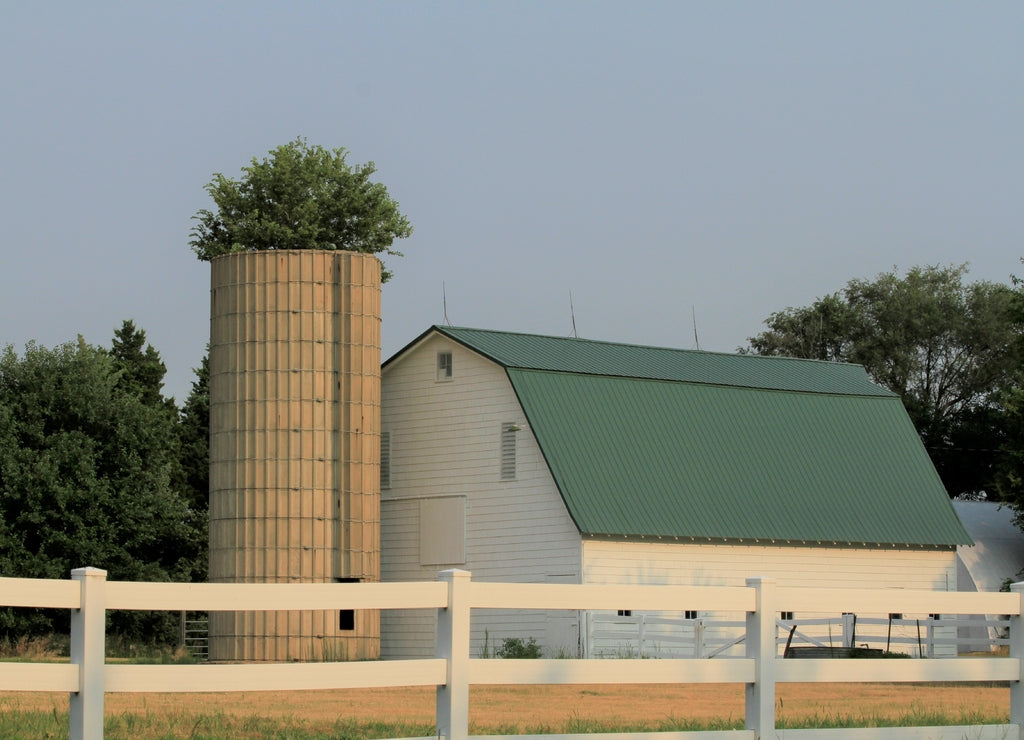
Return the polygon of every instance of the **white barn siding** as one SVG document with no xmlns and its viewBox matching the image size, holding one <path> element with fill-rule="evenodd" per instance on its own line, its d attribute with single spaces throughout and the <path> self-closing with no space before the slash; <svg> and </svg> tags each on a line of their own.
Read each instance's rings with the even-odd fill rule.
<svg viewBox="0 0 1024 740">
<path fill-rule="evenodd" d="M 583 543 L 584 583 L 634 583 L 704 585 L 744 585 L 747 577 L 768 576 L 776 578 L 781 585 L 798 587 L 895 588 L 956 591 L 955 551 L 951 549 L 903 550 L 894 548 L 876 549 L 841 547 L 757 546 L 671 542 L 619 542 L 587 539 Z"/>
<path fill-rule="evenodd" d="M 767 576 L 775 578 L 779 585 L 816 588 L 881 588 L 956 591 L 956 556 L 953 550 L 910 550 L 837 547 L 757 546 L 652 542 L 623 542 L 584 540 L 583 545 L 583 582 L 590 584 L 725 585 L 742 587 L 748 577 Z M 857 633 L 861 636 L 885 634 L 886 628 L 858 622 Z M 698 613 L 705 621 L 742 619 L 742 615 Z M 893 631 L 893 637 L 916 638 L 916 629 L 901 626 Z M 624 645 L 603 646 L 604 651 L 629 653 L 632 649 Z M 658 626 L 647 625 L 647 637 L 656 642 Z M 820 617 L 833 615 L 796 613 L 795 619 Z M 892 649 L 916 654 L 916 648 L 896 647 Z M 627 629 L 626 620 L 620 620 L 623 635 Z M 888 617 L 884 615 L 858 615 L 865 617 Z M 955 652 L 952 646 L 941 652 Z M 929 615 L 903 615 L 925 618 Z M 742 654 L 741 649 L 728 654 Z M 679 627 L 662 627 L 678 631 Z"/>
<path fill-rule="evenodd" d="M 472 571 L 474 580 L 523 582 L 580 581 L 580 537 L 562 502 L 503 368 L 443 337 L 432 336 L 385 368 L 382 386 L 382 431 L 390 435 L 390 486 L 381 491 L 382 581 L 435 580 L 439 571 L 454 567 Z M 553 653 L 567 641 L 565 620 L 544 612 L 493 613 L 473 615 L 474 655 L 482 652 L 485 633 L 492 649 L 508 636 L 531 636 Z M 464 530 L 453 522 L 452 536 L 465 536 L 465 562 L 421 562 L 420 518 L 424 500 L 464 496 L 465 514 Z M 436 614 L 396 611 L 382 613 L 382 658 L 433 655 Z M 501 428 L 511 421 L 521 428 L 516 434 L 516 479 L 501 480 Z M 452 379 L 437 381 L 437 352 L 452 352 Z"/>
</svg>

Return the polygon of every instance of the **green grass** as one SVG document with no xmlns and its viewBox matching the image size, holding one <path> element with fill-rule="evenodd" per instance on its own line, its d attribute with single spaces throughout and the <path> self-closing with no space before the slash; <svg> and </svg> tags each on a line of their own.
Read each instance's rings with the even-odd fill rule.
<svg viewBox="0 0 1024 740">
<path fill-rule="evenodd" d="M 167 740 L 185 738 L 193 740 L 369 740 L 374 738 L 431 736 L 435 734 L 435 726 L 412 724 L 339 720 L 333 723 L 318 723 L 314 726 L 295 718 L 273 719 L 255 716 L 203 715 L 151 716 L 125 715 L 106 717 L 104 724 L 104 737 L 108 740 Z M 55 740 L 66 740 L 68 736 L 68 713 L 16 712 L 5 711 L 0 718 L 0 737 Z"/>
<path fill-rule="evenodd" d="M 107 636 L 105 648 L 106 661 L 111 662 L 119 662 L 139 664 L 195 664 L 200 662 L 185 649 L 179 646 L 140 641 L 136 642 L 127 640 L 118 636 Z"/>
<path fill-rule="evenodd" d="M 950 726 L 968 725 L 1004 724 L 1009 722 L 1009 717 L 1005 715 L 986 714 L 979 711 L 961 711 L 949 713 L 921 708 L 915 708 L 894 720 L 883 716 L 839 715 L 822 714 L 803 718 L 798 722 L 789 722 L 783 717 L 776 717 L 776 726 L 780 729 L 792 729 L 803 728 L 816 729 L 841 728 L 910 727 Z"/>
<path fill-rule="evenodd" d="M 47 662 L 60 660 L 68 662 L 70 654 L 70 641 L 68 637 L 63 635 L 49 635 L 38 637 L 0 637 L 0 660 L 16 662 Z"/>
<path fill-rule="evenodd" d="M 267 738 L 274 740 L 373 740 L 379 738 L 428 737 L 437 734 L 433 725 L 413 723 L 359 721 L 340 719 L 333 722 L 307 722 L 297 718 L 272 719 L 255 716 L 244 717 L 222 714 L 126 714 L 106 717 L 105 736 L 108 740 L 166 740 L 184 738 L 195 740 L 252 740 Z M 702 721 L 669 718 L 658 722 L 641 723 L 597 721 L 572 715 L 565 722 L 549 725 L 506 725 L 481 727 L 470 726 L 470 734 L 533 734 L 728 730 L 743 729 L 742 717 Z M 921 709 L 916 709 L 894 720 L 878 717 L 841 716 L 824 714 L 790 723 L 783 717 L 776 720 L 779 729 L 811 728 L 816 729 L 895 726 L 923 726 L 1001 724 L 1009 722 L 1006 716 L 991 716 L 978 712 L 944 713 Z M 33 739 L 62 740 L 68 737 L 68 716 L 66 712 L 21 712 L 15 706 L 0 704 L 0 736 Z"/>
</svg>

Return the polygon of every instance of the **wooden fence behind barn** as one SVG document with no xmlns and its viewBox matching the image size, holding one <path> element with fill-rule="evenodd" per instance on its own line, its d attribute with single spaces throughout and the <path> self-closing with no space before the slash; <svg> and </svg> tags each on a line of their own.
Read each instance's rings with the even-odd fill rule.
<svg viewBox="0 0 1024 740">
<path fill-rule="evenodd" d="M 70 693 L 70 736 L 73 740 L 102 739 L 105 692 L 202 692 L 331 689 L 406 686 L 435 686 L 437 691 L 437 736 L 453 740 L 467 740 L 469 684 L 570 684 L 741 683 L 746 685 L 745 729 L 736 731 L 651 733 L 652 740 L 718 740 L 776 738 L 843 740 L 856 737 L 904 739 L 1024 738 L 1024 688 L 1021 683 L 1024 636 L 1021 605 L 1024 583 L 1014 585 L 1012 593 L 953 593 L 925 591 L 782 588 L 771 578 L 750 578 L 745 587 L 614 586 L 473 582 L 466 571 L 444 571 L 437 582 L 338 584 L 186 584 L 107 582 L 105 571 L 89 568 L 73 570 L 71 581 L 0 578 L 0 606 L 65 608 L 72 610 L 71 662 L 67 664 L 0 663 L 0 691 L 42 691 Z M 123 609 L 189 611 L 400 609 L 438 610 L 437 658 L 339 663 L 151 665 L 107 665 L 104 660 L 106 611 Z M 627 602 L 639 610 L 674 611 L 689 609 L 738 613 L 743 616 L 745 657 L 725 660 L 689 659 L 623 659 L 491 660 L 470 658 L 470 609 L 532 609 L 609 610 Z M 1010 616 L 1010 656 L 919 660 L 781 660 L 776 640 L 776 615 L 781 611 L 875 613 L 1005 614 Z M 933 682 L 1010 682 L 1010 724 L 916 728 L 775 730 L 775 687 L 780 682 Z M 602 740 L 639 738 L 632 734 L 601 735 Z M 577 740 L 587 736 L 544 736 Z"/>
</svg>

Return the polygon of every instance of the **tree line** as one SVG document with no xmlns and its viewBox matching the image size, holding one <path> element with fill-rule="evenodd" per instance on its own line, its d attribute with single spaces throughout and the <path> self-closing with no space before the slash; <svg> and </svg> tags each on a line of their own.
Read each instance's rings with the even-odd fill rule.
<svg viewBox="0 0 1024 740">
<path fill-rule="evenodd" d="M 65 579 L 72 568 L 89 565 L 107 569 L 110 580 L 205 581 L 208 549 L 209 402 L 207 358 L 199 364 L 191 392 L 180 407 L 161 392 L 167 368 L 140 328 L 125 320 L 106 348 L 79 340 L 48 349 L 31 342 L 20 355 L 9 345 L 0 350 L 0 576 Z M 900 396 L 950 496 L 983 497 L 1007 502 L 1016 509 L 1020 526 L 1024 509 L 1024 290 L 1015 278 L 1008 284 L 967 280 L 967 265 L 915 267 L 902 275 L 893 270 L 869 279 L 857 279 L 803 307 L 791 307 L 772 313 L 740 352 L 862 364 L 875 382 Z M 374 165 L 349 166 L 344 149 L 327 150 L 299 138 L 244 167 L 240 181 L 218 174 L 205 186 L 217 209 L 198 211 L 190 245 L 202 261 L 235 251 L 278 248 L 345 249 L 393 256 L 392 241 L 409 236 L 412 228 L 384 187 L 370 180 Z M 67 631 L 68 612 L 0 609 L 0 638 Z M 174 639 L 174 615 L 114 612 L 110 627 L 127 638 Z"/>
<path fill-rule="evenodd" d="M 167 368 L 140 328 L 127 320 L 114 333 L 109 347 L 93 346 L 80 339 L 49 349 L 30 342 L 21 355 L 7 345 L 0 354 L 0 575 L 66 579 L 72 568 L 89 565 L 106 569 L 111 580 L 203 582 L 206 578 L 208 545 L 209 402 L 207 357 L 196 369 L 191 391 L 180 407 L 161 392 Z M 950 496 L 996 499 L 1024 511 L 1024 383 L 1022 377 L 1024 302 L 1020 285 L 967 281 L 967 267 L 915 267 L 902 276 L 893 270 L 870 280 L 857 279 L 806 306 L 781 310 L 765 319 L 766 330 L 750 338 L 740 352 L 862 364 L 875 382 L 900 396 Z M 0 636 L 66 632 L 67 613 L 9 609 L 0 611 Z M 171 639 L 176 633 L 172 614 L 113 613 L 111 628 L 128 638 Z"/>
<path fill-rule="evenodd" d="M 950 496 L 1006 501 L 1020 512 L 1024 497 L 1024 398 L 1022 366 L 1024 355 L 1024 297 L 1016 278 L 1006 285 L 987 281 L 968 282 L 966 265 L 914 267 L 901 276 L 894 270 L 869 279 L 852 279 L 840 290 L 819 298 L 808 306 L 787 308 L 770 315 L 764 323 L 768 329 L 750 338 L 742 352 L 862 364 L 874 382 L 899 395 Z"/>
<path fill-rule="evenodd" d="M 192 389 L 181 408 L 161 393 L 166 367 L 139 327 L 127 320 L 114 333 L 110 347 L 91 346 L 81 338 L 49 349 L 30 342 L 20 357 L 9 344 L 0 354 L 0 573 L 4 576 L 68 579 L 71 568 L 89 565 L 106 569 L 111 580 L 202 582 L 207 574 L 208 446 L 209 407 L 206 363 L 197 369 Z M 0 611 L 0 637 L 67 632 L 67 611 L 7 609 Z M 125 638 L 168 641 L 176 634 L 172 614 L 113 612 L 110 627 Z"/>
</svg>

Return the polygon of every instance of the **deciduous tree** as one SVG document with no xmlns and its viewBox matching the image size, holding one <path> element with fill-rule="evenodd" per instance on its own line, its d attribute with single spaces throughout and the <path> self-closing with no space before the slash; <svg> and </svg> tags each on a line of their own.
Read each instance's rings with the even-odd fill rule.
<svg viewBox="0 0 1024 740">
<path fill-rule="evenodd" d="M 951 496 L 990 488 L 1000 445 L 998 424 L 1000 392 L 1008 386 L 1019 363 L 1020 322 L 1013 311 L 1014 292 L 1009 286 L 985 281 L 966 282 L 967 265 L 916 267 L 901 276 L 894 271 L 880 274 L 873 280 L 851 279 L 842 291 L 820 298 L 809 307 L 789 308 L 771 315 L 765 322 L 769 329 L 750 339 L 749 352 L 850 362 L 863 365 L 874 381 L 900 395 Z"/>
<path fill-rule="evenodd" d="M 160 398 L 155 404 L 146 403 L 146 393 L 123 385 L 125 376 L 111 352 L 80 340 L 49 349 L 30 343 L 19 357 L 9 345 L 0 354 L 0 565 L 3 575 L 67 579 L 72 567 L 93 566 L 105 569 L 112 580 L 191 580 L 206 533 L 205 514 L 194 513 L 171 481 L 178 462 L 173 444 L 175 419 Z M 151 635 L 155 626 L 166 625 L 167 619 L 126 612 L 113 615 L 114 628 L 141 636 Z M 6 612 L 0 620 L 0 631 L 44 631 L 56 627 L 50 618 Z"/>
<path fill-rule="evenodd" d="M 1003 399 L 1005 412 L 1002 427 L 1005 435 L 1000 462 L 996 469 L 995 484 L 999 497 L 1010 505 L 1016 513 L 1015 520 L 1018 526 L 1024 530 L 1024 388 L 1020 384 L 1005 391 Z"/>
<path fill-rule="evenodd" d="M 369 179 L 376 170 L 373 162 L 352 166 L 346 162 L 347 150 L 340 148 L 331 150 L 308 144 L 302 137 L 272 150 L 262 161 L 253 158 L 238 181 L 216 172 L 205 188 L 215 202 L 216 210 L 201 209 L 194 218 L 198 222 L 191 232 L 191 246 L 200 259 L 205 260 L 230 252 L 281 249 L 337 249 L 376 254 L 401 255 L 391 248 L 393 240 L 410 236 L 412 227 L 384 186 Z M 382 279 L 387 280 L 391 273 L 384 269 Z"/>
</svg>

